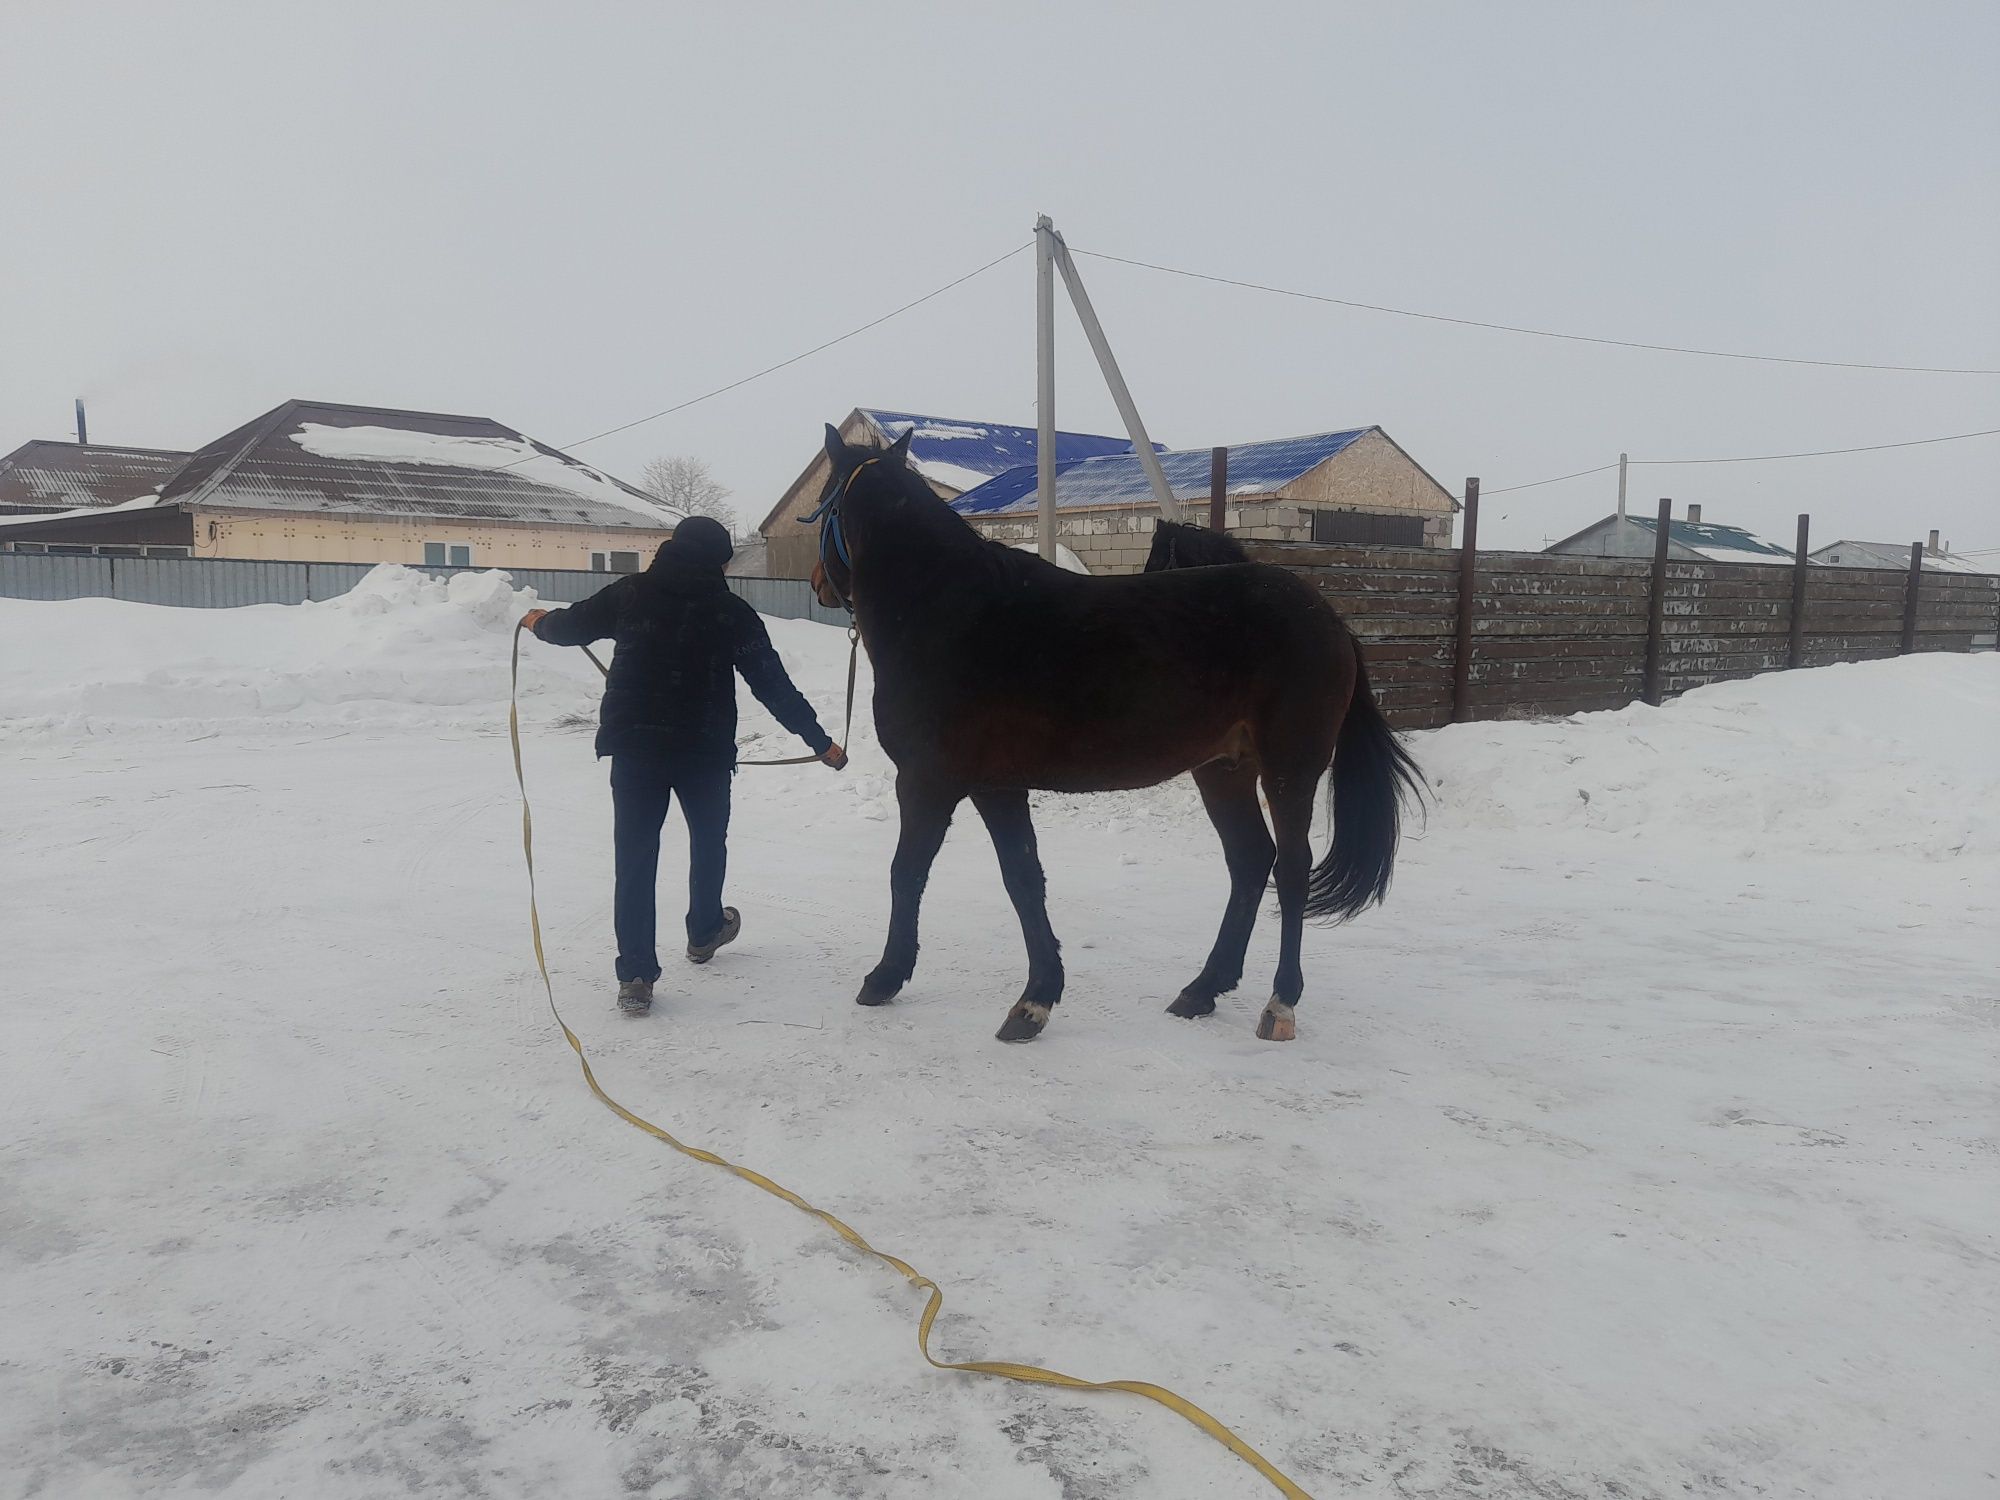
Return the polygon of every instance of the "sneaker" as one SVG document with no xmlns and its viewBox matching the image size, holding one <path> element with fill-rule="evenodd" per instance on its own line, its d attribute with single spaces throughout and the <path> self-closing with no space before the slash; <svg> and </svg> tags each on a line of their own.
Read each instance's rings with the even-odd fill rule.
<svg viewBox="0 0 2000 1500">
<path fill-rule="evenodd" d="M 643 1016 L 649 1013 L 653 998 L 653 981 L 641 979 L 633 979 L 620 982 L 617 999 L 618 1008 L 624 1013 L 631 1016 Z"/>
<path fill-rule="evenodd" d="M 685 951 L 689 961 L 696 964 L 706 964 L 721 947 L 731 942 L 739 935 L 741 928 L 740 912 L 734 907 L 723 907 L 723 925 L 707 942 L 698 944 L 691 941 Z"/>
</svg>

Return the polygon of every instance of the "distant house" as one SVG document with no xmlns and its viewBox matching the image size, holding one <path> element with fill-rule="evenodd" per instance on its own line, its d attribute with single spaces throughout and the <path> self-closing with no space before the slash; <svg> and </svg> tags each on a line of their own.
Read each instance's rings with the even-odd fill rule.
<svg viewBox="0 0 2000 1500">
<path fill-rule="evenodd" d="M 32 444 L 8 457 L 23 492 L 71 501 L 67 509 L 0 514 L 0 544 L 19 551 L 184 553 L 211 557 L 635 571 L 681 519 L 677 511 L 634 488 L 489 418 L 295 400 L 284 404 L 189 454 L 82 449 L 77 452 L 151 453 L 150 460 L 63 464 L 38 450 L 65 446 Z M 49 475 L 86 473 L 65 488 Z"/>
<path fill-rule="evenodd" d="M 1809 553 L 1813 562 L 1828 566 L 1908 570 L 1913 544 L 1861 541 L 1843 539 Z M 1943 572 L 1973 574 L 2000 572 L 2000 566 L 1982 566 L 1978 560 L 1952 553 L 1948 543 L 1940 545 L 1938 531 L 1932 530 L 1921 557 L 1921 568 Z"/>
<path fill-rule="evenodd" d="M 1457 500 L 1379 427 L 1375 426 L 1239 445 L 1229 448 L 1225 521 L 1230 533 L 1250 539 L 1435 547 L 1449 547 Z M 1135 572 L 1143 567 L 1159 510 L 1139 456 L 1128 449 L 1124 454 L 1058 461 L 1056 477 L 1057 535 L 1093 573 Z M 984 534 L 1011 544 L 1034 541 L 1038 527 L 1036 467 L 1023 464 L 958 497 L 952 504 Z M 1204 519 L 1211 482 L 1211 449 L 1165 451 L 1158 455 L 1170 488 L 1197 521 Z"/>
<path fill-rule="evenodd" d="M 55 513 L 123 504 L 155 492 L 191 455 L 180 451 L 82 444 L 64 441 L 32 440 L 0 458 L 0 516 Z"/>
<path fill-rule="evenodd" d="M 849 445 L 885 446 L 907 431 L 911 433 L 910 463 L 939 497 L 948 501 L 1024 464 L 1032 474 L 1038 450 L 1035 428 L 858 407 L 837 426 Z M 817 558 L 817 527 L 807 527 L 801 518 L 814 507 L 825 485 L 830 467 L 822 444 L 757 529 L 766 542 L 766 576 L 807 578 Z M 1060 431 L 1055 437 L 1058 463 L 1133 451 L 1129 439 Z"/>
<path fill-rule="evenodd" d="M 1690 504 L 1686 520 L 1669 520 L 1668 555 L 1671 560 L 1779 564 L 1793 562 L 1794 551 L 1760 538 L 1741 528 L 1702 521 L 1700 504 Z M 1657 517 L 1612 515 L 1544 549 L 1548 553 L 1580 556 L 1653 558 L 1658 543 Z"/>
</svg>

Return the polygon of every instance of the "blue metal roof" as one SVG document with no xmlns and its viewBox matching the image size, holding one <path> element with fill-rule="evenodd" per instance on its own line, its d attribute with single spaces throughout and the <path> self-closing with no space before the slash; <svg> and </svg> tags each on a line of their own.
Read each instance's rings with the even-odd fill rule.
<svg viewBox="0 0 2000 1500">
<path fill-rule="evenodd" d="M 1742 528 L 1705 522 L 1669 520 L 1669 538 L 1672 542 L 1708 554 L 1720 551 L 1745 553 L 1792 560 L 1794 551 L 1758 538 Z M 1629 516 L 1630 520 L 1650 531 L 1657 531 L 1657 517 Z"/>
<path fill-rule="evenodd" d="M 1232 495 L 1268 494 L 1293 481 L 1375 429 L 1363 428 L 1231 446 L 1228 459 L 1228 492 Z M 1136 452 L 1115 456 L 1086 458 L 1058 465 L 1056 487 L 1058 508 L 1071 509 L 1149 503 L 1154 497 Z M 963 514 L 989 515 L 1034 508 L 1037 477 L 1031 462 L 995 478 L 951 502 Z M 1198 501 L 1210 493 L 1211 449 L 1163 451 L 1159 460 L 1176 499 Z"/>
<path fill-rule="evenodd" d="M 952 487 L 966 490 L 978 482 L 973 476 L 995 477 L 1021 465 L 1033 469 L 1037 454 L 1037 431 L 1033 428 L 865 408 L 861 410 L 890 440 L 912 430 L 910 459 L 922 471 L 930 468 L 949 483 L 949 470 L 965 471 L 966 482 Z M 1071 462 L 1105 455 L 1132 454 L 1132 443 L 1127 438 L 1058 431 L 1055 444 L 1057 463 Z"/>
</svg>

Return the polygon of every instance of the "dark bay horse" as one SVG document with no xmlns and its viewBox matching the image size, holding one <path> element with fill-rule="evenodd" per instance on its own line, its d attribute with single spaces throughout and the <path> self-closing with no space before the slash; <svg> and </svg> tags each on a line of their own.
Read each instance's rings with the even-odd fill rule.
<svg viewBox="0 0 2000 1500">
<path fill-rule="evenodd" d="M 1274 870 L 1283 931 L 1273 993 L 1256 1026 L 1260 1038 L 1291 1041 L 1304 980 L 1300 962 L 1303 919 L 1350 917 L 1386 893 L 1398 844 L 1400 796 L 1421 779 L 1370 695 L 1357 643 L 1337 614 L 1307 583 L 1281 568 L 1239 561 L 1104 578 L 1081 577 L 982 536 L 907 467 L 908 433 L 885 450 L 849 447 L 830 425 L 825 438 L 832 471 L 818 508 L 822 560 L 814 579 L 825 604 L 849 604 L 874 668 L 877 735 L 895 766 L 901 831 L 891 870 L 892 911 L 884 954 L 856 997 L 865 1006 L 889 1003 L 914 972 L 920 897 L 958 803 L 969 798 L 989 829 L 1029 950 L 1028 984 L 997 1034 L 1002 1041 L 1030 1041 L 1043 1030 L 1065 984 L 1059 944 L 1050 926 L 1028 792 L 1139 789 L 1190 771 L 1220 838 L 1232 885 L 1218 936 L 1203 968 L 1167 1009 L 1179 1017 L 1203 1016 L 1239 981 L 1259 902 Z M 1333 848 L 1312 866 L 1308 832 L 1316 788 L 1332 764 Z M 1268 830 L 1257 799 L 1260 779 L 1272 814 Z"/>
</svg>

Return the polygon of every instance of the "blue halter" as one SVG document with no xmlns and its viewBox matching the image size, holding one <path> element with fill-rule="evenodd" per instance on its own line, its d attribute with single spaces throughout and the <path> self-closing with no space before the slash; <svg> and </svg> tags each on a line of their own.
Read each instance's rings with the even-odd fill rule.
<svg viewBox="0 0 2000 1500">
<path fill-rule="evenodd" d="M 822 501 L 804 520 L 805 524 L 820 523 L 819 558 L 828 580 L 840 595 L 845 606 L 851 610 L 852 606 L 848 592 L 833 580 L 829 564 L 829 550 L 851 574 L 852 567 L 851 558 L 845 539 L 840 513 L 840 503 L 862 470 L 879 460 L 871 458 L 856 466 L 841 486 Z"/>
</svg>

